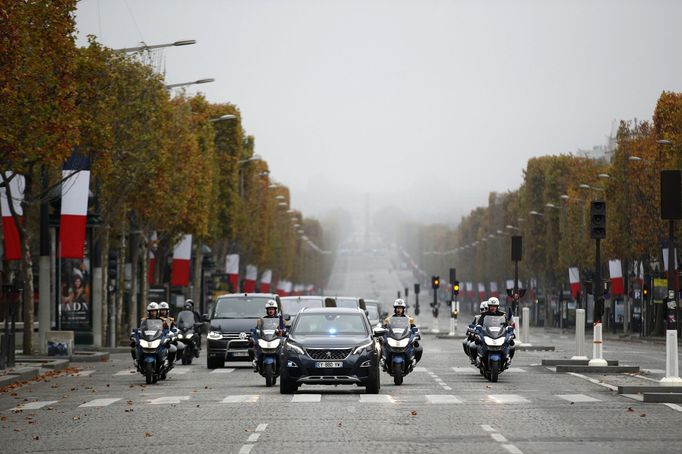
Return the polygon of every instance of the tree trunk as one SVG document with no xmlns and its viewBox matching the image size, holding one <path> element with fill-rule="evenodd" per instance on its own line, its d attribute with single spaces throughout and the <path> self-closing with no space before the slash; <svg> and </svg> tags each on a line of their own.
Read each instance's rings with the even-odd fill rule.
<svg viewBox="0 0 682 454">
<path fill-rule="evenodd" d="M 133 327 L 137 327 L 138 305 L 138 291 L 140 279 L 138 262 L 140 257 L 139 250 L 141 241 L 140 239 L 141 235 L 138 233 L 131 233 L 130 243 L 131 255 L 131 284 L 130 305 L 130 309 L 128 313 L 128 327 L 129 325 L 128 333 Z"/>
<path fill-rule="evenodd" d="M 101 310 L 102 314 L 102 335 L 104 336 L 103 345 L 109 345 L 109 341 L 110 337 L 109 332 L 109 320 L 108 316 L 109 302 L 108 298 L 109 294 L 108 285 L 108 262 L 110 243 L 110 227 L 106 226 L 103 230 L 102 243 L 103 265 L 101 294 L 102 304 Z"/>
<path fill-rule="evenodd" d="M 23 337 L 23 353 L 26 355 L 32 355 L 33 343 L 34 307 L 33 293 L 34 295 L 32 259 L 30 248 L 30 236 L 25 226 L 21 235 L 22 243 L 22 273 L 24 282 L 23 293 L 23 312 L 22 316 L 24 324 Z"/>
<path fill-rule="evenodd" d="M 118 278 L 119 283 L 116 295 L 115 319 L 116 321 L 116 338 L 114 347 L 118 346 L 119 341 L 124 338 L 125 328 L 123 322 L 123 307 L 125 291 L 125 287 L 126 241 L 126 229 L 124 224 L 121 233 L 120 242 L 118 248 L 118 254 L 119 260 L 118 264 L 119 268 L 118 272 L 119 280 Z"/>
<path fill-rule="evenodd" d="M 191 297 L 194 301 L 194 307 L 197 308 L 202 307 L 201 297 L 202 298 L 201 292 L 202 288 L 202 266 L 203 254 L 201 242 L 197 241 L 193 244 L 194 251 L 193 274 L 192 278 L 193 284 L 193 291 Z"/>
<path fill-rule="evenodd" d="M 144 317 L 146 313 L 146 307 L 148 299 L 149 284 L 148 280 L 149 266 L 149 243 L 147 239 L 148 235 L 144 234 L 140 242 L 141 268 L 141 280 L 140 284 L 141 288 L 139 305 L 138 320 Z"/>
</svg>

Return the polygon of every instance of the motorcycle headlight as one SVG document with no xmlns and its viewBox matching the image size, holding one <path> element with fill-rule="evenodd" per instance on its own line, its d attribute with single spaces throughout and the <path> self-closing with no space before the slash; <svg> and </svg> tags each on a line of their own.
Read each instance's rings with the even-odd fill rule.
<svg viewBox="0 0 682 454">
<path fill-rule="evenodd" d="M 207 336 L 208 340 L 209 339 L 215 340 L 222 339 L 222 333 L 218 331 L 210 331 Z"/>
<path fill-rule="evenodd" d="M 266 341 L 262 339 L 258 339 L 258 343 L 260 348 L 265 349 L 275 349 L 279 346 L 280 342 L 280 339 L 276 339 L 272 341 Z"/>
<path fill-rule="evenodd" d="M 396 340 L 392 338 L 388 337 L 390 338 L 387 338 L 389 347 L 400 348 L 404 348 L 408 345 L 409 341 L 409 338 L 405 338 L 400 340 Z"/>
<path fill-rule="evenodd" d="M 153 341 L 149 342 L 145 340 L 141 339 L 140 340 L 140 346 L 141 348 L 154 349 L 158 348 L 161 342 L 161 339 L 157 339 Z"/>
<path fill-rule="evenodd" d="M 352 354 L 359 354 L 363 352 L 365 350 L 369 351 L 373 343 L 374 342 L 370 341 L 366 343 L 357 347 L 354 349 Z"/>
<path fill-rule="evenodd" d="M 487 336 L 484 336 L 484 340 L 486 344 L 486 345 L 493 346 L 502 346 L 505 342 L 505 338 L 503 337 L 495 339 L 492 338 Z"/>
<path fill-rule="evenodd" d="M 304 353 L 303 349 L 296 345 L 289 342 L 286 345 L 287 349 L 292 352 L 303 355 Z"/>
<path fill-rule="evenodd" d="M 179 338 L 177 339 L 182 339 L 184 338 L 182 333 L 178 333 L 177 337 Z"/>
</svg>

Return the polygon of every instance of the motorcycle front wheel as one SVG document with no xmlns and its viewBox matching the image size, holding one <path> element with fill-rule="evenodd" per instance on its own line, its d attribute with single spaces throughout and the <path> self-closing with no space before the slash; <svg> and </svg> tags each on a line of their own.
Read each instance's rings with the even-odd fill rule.
<svg viewBox="0 0 682 454">
<path fill-rule="evenodd" d="M 154 375 L 154 371 L 153 364 L 151 363 L 145 363 L 144 372 L 146 383 L 147 384 L 151 384 L 153 383 Z"/>
<path fill-rule="evenodd" d="M 403 382 L 402 365 L 399 363 L 394 363 L 393 366 L 393 372 L 394 384 L 398 386 L 402 384 Z"/>
<path fill-rule="evenodd" d="M 500 368 L 500 363 L 497 361 L 493 361 L 491 365 L 490 366 L 490 372 L 489 376 L 491 382 L 497 382 Z"/>
<path fill-rule="evenodd" d="M 274 374 L 274 369 L 273 364 L 267 364 L 265 365 L 264 366 L 264 374 L 266 381 L 266 387 L 270 387 L 274 385 L 275 381 Z"/>
</svg>

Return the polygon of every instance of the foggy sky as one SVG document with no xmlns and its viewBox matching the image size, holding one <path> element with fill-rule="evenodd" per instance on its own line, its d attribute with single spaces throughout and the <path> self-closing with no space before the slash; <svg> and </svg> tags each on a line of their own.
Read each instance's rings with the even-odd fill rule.
<svg viewBox="0 0 682 454">
<path fill-rule="evenodd" d="M 307 215 L 321 216 L 336 205 L 362 216 L 367 192 L 372 211 L 393 204 L 421 222 L 456 222 L 473 207 L 486 204 L 489 191 L 502 192 L 519 187 L 527 158 L 537 155 L 567 153 L 604 144 L 615 119 L 649 119 L 662 90 L 682 91 L 682 61 L 680 57 L 682 2 L 653 0 L 479 1 L 363 1 L 341 0 L 144 1 L 81 0 L 77 14 L 80 45 L 90 33 L 105 45 L 114 48 L 195 38 L 199 44 L 164 51 L 166 79 L 170 84 L 214 76 L 216 83 L 192 87 L 189 92 L 203 91 L 211 102 L 233 102 L 241 108 L 245 130 L 256 137 L 256 151 L 269 162 L 273 178 L 291 187 L 293 206 Z"/>
</svg>

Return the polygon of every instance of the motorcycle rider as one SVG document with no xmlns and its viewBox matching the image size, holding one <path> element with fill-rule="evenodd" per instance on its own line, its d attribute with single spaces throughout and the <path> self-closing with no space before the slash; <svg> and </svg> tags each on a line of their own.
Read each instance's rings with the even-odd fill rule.
<svg viewBox="0 0 682 454">
<path fill-rule="evenodd" d="M 468 347 L 468 352 L 472 365 L 475 361 L 475 356 L 476 352 L 474 342 L 474 333 L 473 328 L 480 323 L 478 323 L 480 318 L 483 313 L 487 312 L 488 308 L 488 301 L 481 301 L 479 308 L 479 314 L 475 315 L 471 325 L 469 325 L 466 335 L 467 337 L 466 342 L 468 342 L 467 349 Z"/>
<path fill-rule="evenodd" d="M 152 302 L 147 305 L 146 311 L 147 309 L 147 317 L 144 317 L 140 322 L 140 326 L 145 320 L 152 319 L 159 319 L 159 306 L 157 302 Z M 131 355 L 137 365 L 137 355 L 135 339 L 131 334 Z"/>
<path fill-rule="evenodd" d="M 159 303 L 159 318 L 164 321 L 164 326 L 170 333 L 171 331 L 174 335 L 177 331 L 174 318 L 169 316 L 169 306 L 166 301 Z M 169 363 L 172 368 L 176 357 L 177 352 L 177 348 L 176 341 L 172 341 L 169 345 L 168 358 Z M 172 340 L 174 338 L 171 336 Z"/>
<path fill-rule="evenodd" d="M 480 317 L 483 313 L 487 312 L 488 308 L 488 301 L 482 301 L 480 304 L 479 309 L 479 313 L 474 316 L 473 324 L 474 326 L 478 324 L 478 321 Z"/>
<path fill-rule="evenodd" d="M 499 309 L 500 303 L 499 299 L 495 297 L 491 297 L 488 301 L 488 310 L 479 317 L 478 322 L 479 325 L 482 325 L 484 320 L 486 316 L 505 316 L 505 313 Z M 515 348 L 510 348 L 509 351 L 509 360 L 513 359 L 515 352 Z M 513 339 L 511 345 L 513 347 Z"/>
<path fill-rule="evenodd" d="M 184 310 L 190 311 L 193 313 L 194 317 L 194 323 L 199 324 L 203 323 L 201 317 L 198 312 L 195 311 L 193 307 L 194 303 L 192 299 L 187 299 L 184 304 Z M 198 336 L 197 337 L 197 349 L 201 351 L 201 335 L 200 335 Z"/>
<path fill-rule="evenodd" d="M 278 308 L 278 303 L 274 300 L 268 300 L 265 305 L 266 314 L 264 318 L 279 318 L 278 328 L 275 333 L 279 336 L 283 336 L 286 332 L 286 327 L 282 316 L 277 314 Z M 252 342 L 254 346 L 258 344 L 259 335 L 258 335 L 261 323 L 261 319 L 258 319 L 256 323 L 256 327 L 252 328 L 251 335 Z M 262 357 L 262 353 L 259 348 L 255 348 L 255 358 L 252 364 L 254 368 L 254 372 L 258 372 L 258 365 Z"/>
<path fill-rule="evenodd" d="M 414 342 L 415 356 L 416 362 L 419 362 L 422 356 L 423 352 L 423 347 L 417 342 L 421 339 L 418 332 L 418 329 L 414 321 L 414 318 L 406 314 L 406 304 L 404 300 L 400 298 L 395 300 L 393 305 L 394 309 L 394 314 L 391 316 L 386 318 L 383 323 L 383 327 L 386 328 L 390 323 L 390 319 L 393 317 L 407 317 L 409 321 L 409 325 L 413 333 L 417 334 L 417 337 Z"/>
</svg>

